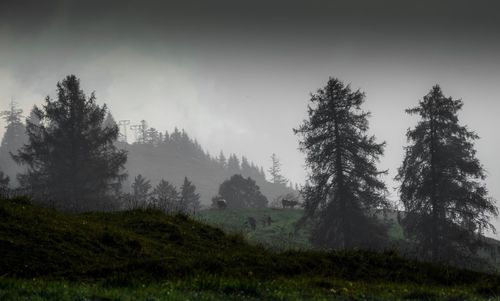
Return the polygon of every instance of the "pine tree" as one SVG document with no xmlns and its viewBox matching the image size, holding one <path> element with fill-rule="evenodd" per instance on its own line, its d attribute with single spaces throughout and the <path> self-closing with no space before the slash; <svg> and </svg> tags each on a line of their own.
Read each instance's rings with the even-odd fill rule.
<svg viewBox="0 0 500 301">
<path fill-rule="evenodd" d="M 168 213 L 176 212 L 180 210 L 179 199 L 179 195 L 177 191 L 176 187 L 171 184 L 163 179 L 161 180 L 154 189 L 152 194 L 153 204 L 155 207 L 165 212 L 170 212 Z"/>
<path fill-rule="evenodd" d="M 375 164 L 383 153 L 384 143 L 376 143 L 374 137 L 367 134 L 369 113 L 361 110 L 366 95 L 358 90 L 353 91 L 336 78 L 330 78 L 326 86 L 311 96 L 308 112 L 309 118 L 294 132 L 301 136 L 300 146 L 302 151 L 306 153 L 306 162 L 310 170 L 309 184 L 303 191 L 305 202 L 305 214 L 303 220 L 310 219 L 314 222 L 312 241 L 317 246 L 337 249 L 360 248 L 381 248 L 385 238 L 385 229 L 372 216 L 374 209 L 388 204 L 385 198 L 386 187 L 379 177 L 383 172 L 378 171 Z"/>
<path fill-rule="evenodd" d="M 9 186 L 10 178 L 7 176 L 1 171 L 0 172 L 0 195 L 7 190 Z"/>
<path fill-rule="evenodd" d="M 275 153 L 274 152 L 271 156 L 271 162 L 272 162 L 271 166 L 268 171 L 271 176 L 271 182 L 275 184 L 277 184 L 286 185 L 287 181 L 281 174 L 281 168 L 282 164 L 280 163 L 279 159 Z"/>
<path fill-rule="evenodd" d="M 118 127 L 104 128 L 103 125 L 107 110 L 106 106 L 101 107 L 97 105 L 94 93 L 88 99 L 80 88 L 80 82 L 74 75 L 70 75 L 57 85 L 57 99 L 46 98 L 45 104 L 40 108 L 34 106 L 33 115 L 37 122 L 27 121 L 28 144 L 24 145 L 15 157 L 17 162 L 27 166 L 27 172 L 19 176 L 20 183 L 24 188 L 29 189 L 35 198 L 54 201 L 56 206 L 71 210 L 92 210 L 108 208 L 112 199 L 111 192 L 116 190 L 126 176 L 123 172 L 123 167 L 127 159 L 126 152 L 118 150 L 114 145 L 119 133 Z"/>
<path fill-rule="evenodd" d="M 218 158 L 217 159 L 222 168 L 227 168 L 227 163 L 226 158 L 223 152 L 221 151 Z"/>
<path fill-rule="evenodd" d="M 183 184 L 181 187 L 180 204 L 180 208 L 181 207 L 183 212 L 188 213 L 194 213 L 199 211 L 200 207 L 199 196 L 196 192 L 196 186 L 189 181 L 185 176 Z"/>
<path fill-rule="evenodd" d="M 5 132 L 0 145 L 0 165 L 6 175 L 10 175 L 15 180 L 16 174 L 23 172 L 23 169 L 19 167 L 13 159 L 11 154 L 15 154 L 27 141 L 26 128 L 21 120 L 23 111 L 17 107 L 17 103 L 12 101 L 8 110 L 0 112 L 0 116 L 2 116 L 6 123 Z"/>
<path fill-rule="evenodd" d="M 113 128 L 118 127 L 118 125 L 115 120 L 111 113 L 109 112 L 108 112 L 105 119 L 103 123 L 103 127 L 106 128 Z"/>
<path fill-rule="evenodd" d="M 230 175 L 239 174 L 241 173 L 240 163 L 238 158 L 235 154 L 231 154 L 228 160 L 228 171 Z"/>
<path fill-rule="evenodd" d="M 399 169 L 397 178 L 401 183 L 400 189 L 401 199 L 407 212 L 403 222 L 406 233 L 418 243 L 420 256 L 436 262 L 443 261 L 459 263 L 478 250 L 480 234 L 486 229 L 494 229 L 489 220 L 490 216 L 497 216 L 498 212 L 493 200 L 487 198 L 487 189 L 482 182 L 485 178 L 484 170 L 476 156 L 473 141 L 479 138 L 475 133 L 460 125 L 457 113 L 463 106 L 463 101 L 445 97 L 440 87 L 436 84 L 416 107 L 406 110 L 408 114 L 420 116 L 420 120 L 415 128 L 408 130 L 407 137 L 409 145 L 405 148 L 405 157 L 402 165 Z"/>
</svg>

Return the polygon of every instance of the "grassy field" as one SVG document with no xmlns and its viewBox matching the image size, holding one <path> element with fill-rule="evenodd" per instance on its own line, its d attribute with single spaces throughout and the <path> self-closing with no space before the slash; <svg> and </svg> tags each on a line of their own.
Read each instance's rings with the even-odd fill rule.
<svg viewBox="0 0 500 301">
<path fill-rule="evenodd" d="M 322 252 L 309 250 L 276 252 L 255 244 L 248 244 L 241 235 L 227 234 L 216 228 L 183 216 L 167 216 L 160 212 L 143 210 L 109 213 L 67 214 L 31 205 L 23 200 L 2 200 L 0 207 L 0 300 L 500 300 L 500 276 L 405 260 L 394 253 L 377 253 L 362 251 L 336 252 Z"/>
<path fill-rule="evenodd" d="M 228 209 L 224 210 L 212 209 L 205 210 L 201 212 L 198 218 L 203 222 L 220 228 L 231 233 L 241 233 L 249 242 L 261 244 L 276 250 L 294 249 L 304 250 L 312 248 L 308 238 L 310 234 L 308 226 L 302 228 L 297 232 L 295 232 L 295 224 L 302 216 L 304 212 L 300 209 L 291 209 L 271 208 L 251 209 Z M 380 219 L 389 225 L 389 235 L 393 241 L 404 240 L 403 230 L 397 221 L 395 215 L 390 212 L 385 215 L 381 212 L 379 212 Z M 249 217 L 255 218 L 258 222 L 255 230 L 252 230 L 247 223 Z M 267 217 L 270 217 L 272 221 L 271 225 L 263 224 Z"/>
</svg>

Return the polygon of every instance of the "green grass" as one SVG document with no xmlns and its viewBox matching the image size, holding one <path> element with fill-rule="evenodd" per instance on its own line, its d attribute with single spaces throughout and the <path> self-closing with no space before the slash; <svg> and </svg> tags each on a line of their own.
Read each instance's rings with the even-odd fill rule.
<svg viewBox="0 0 500 301">
<path fill-rule="evenodd" d="M 308 229 L 301 229 L 296 234 L 295 229 L 295 224 L 301 217 L 304 211 L 297 209 L 284 209 L 270 208 L 252 209 L 228 209 L 224 210 L 212 209 L 202 211 L 199 216 L 200 220 L 214 226 L 221 228 L 230 233 L 241 233 L 249 242 L 261 244 L 267 247 L 280 250 L 291 249 L 311 249 L 312 247 L 308 238 L 309 233 Z M 257 220 L 257 225 L 256 230 L 253 230 L 245 223 L 250 216 Z M 271 225 L 265 225 L 261 222 L 269 216 L 272 221 Z"/>
<path fill-rule="evenodd" d="M 68 214 L 32 205 L 25 200 L 0 200 L 0 296 L 0 300 L 256 300 L 425 300 L 484 300 L 500 294 L 500 276 L 486 274 L 406 260 L 391 252 L 377 253 L 364 251 L 326 252 L 307 250 L 293 250 L 277 252 L 256 244 L 250 244 L 240 235 L 227 233 L 185 216 L 168 216 L 158 211 L 146 210 L 106 213 Z M 273 219 L 283 212 L 277 212 Z"/>
<path fill-rule="evenodd" d="M 224 210 L 212 209 L 201 211 L 198 217 L 201 221 L 220 228 L 230 233 L 240 233 L 251 243 L 261 244 L 272 249 L 279 250 L 293 249 L 304 250 L 313 248 L 309 240 L 310 230 L 307 226 L 295 233 L 295 225 L 303 214 L 303 210 L 299 209 L 263 208 L 259 209 L 250 208 L 246 209 L 228 209 Z M 402 227 L 397 222 L 395 217 L 389 214 L 386 216 L 379 212 L 380 219 L 389 225 L 388 234 L 393 241 L 404 240 L 404 235 Z M 254 217 L 258 222 L 257 227 L 254 231 L 245 223 L 249 217 Z M 264 225 L 261 221 L 270 216 L 272 221 L 272 225 Z"/>
</svg>

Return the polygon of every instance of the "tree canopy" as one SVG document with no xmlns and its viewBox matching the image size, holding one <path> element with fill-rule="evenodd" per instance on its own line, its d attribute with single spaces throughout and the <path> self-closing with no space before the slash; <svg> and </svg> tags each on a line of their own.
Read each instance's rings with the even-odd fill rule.
<svg viewBox="0 0 500 301">
<path fill-rule="evenodd" d="M 249 177 L 245 178 L 238 174 L 232 176 L 229 180 L 224 181 L 219 188 L 219 195 L 226 200 L 228 208 L 257 208 L 266 207 L 268 202 L 267 198 L 260 192 L 260 188 L 256 184 L 254 180 Z"/>
</svg>

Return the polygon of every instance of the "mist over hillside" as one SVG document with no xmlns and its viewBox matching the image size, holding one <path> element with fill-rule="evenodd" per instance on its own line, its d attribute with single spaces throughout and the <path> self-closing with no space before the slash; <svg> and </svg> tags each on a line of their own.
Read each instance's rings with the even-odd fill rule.
<svg viewBox="0 0 500 301">
<path fill-rule="evenodd" d="M 184 130 L 180 131 L 176 128 L 171 134 L 153 135 L 154 139 L 138 139 L 138 142 L 132 143 L 119 142 L 118 146 L 128 151 L 128 159 L 126 166 L 129 176 L 124 186 L 124 190 L 130 188 L 130 184 L 134 177 L 140 174 L 150 180 L 153 185 L 163 179 L 179 187 L 184 177 L 188 177 L 196 187 L 199 194 L 201 204 L 207 206 L 211 204 L 211 198 L 217 195 L 220 184 L 235 174 L 240 174 L 245 177 L 249 177 L 253 179 L 270 202 L 283 195 L 290 193 L 297 193 L 297 191 L 284 184 L 268 182 L 263 167 L 259 167 L 244 156 L 240 157 L 234 154 L 228 155 L 227 159 L 222 151 L 219 155 L 214 156 L 204 151 L 203 147 L 195 140 L 190 138 Z"/>
<path fill-rule="evenodd" d="M 207 206 L 211 205 L 211 198 L 217 195 L 220 184 L 235 174 L 240 174 L 245 177 L 249 177 L 253 179 L 270 202 L 282 195 L 289 193 L 297 194 L 297 190 L 290 188 L 291 184 L 273 183 L 267 180 L 263 167 L 251 162 L 244 156 L 239 156 L 232 154 L 226 156 L 222 151 L 216 156 L 209 154 L 196 140 L 191 138 L 186 131 L 175 128 L 169 135 L 168 131 L 161 133 L 155 129 L 147 126 L 147 123 L 143 121 L 138 129 L 135 142 L 128 143 L 123 133 L 127 131 L 122 126 L 121 141 L 116 142 L 118 147 L 127 151 L 128 159 L 125 168 L 128 175 L 122 186 L 123 192 L 130 192 L 132 183 L 135 177 L 140 174 L 150 181 L 153 186 L 163 179 L 173 184 L 177 187 L 181 186 L 184 177 L 188 177 L 196 187 L 202 205 Z M 27 142 L 25 123 L 17 122 L 9 125 L 2 139 L 0 150 L 0 165 L 3 171 L 11 180 L 11 186 L 15 187 L 19 184 L 16 179 L 17 175 L 23 171 L 23 167 L 16 164 L 10 154 L 16 154 L 19 148 Z M 117 124 L 110 114 L 105 121 L 105 126 L 113 126 Z M 12 112 L 17 109 L 13 103 L 11 108 L 5 112 Z"/>
</svg>

